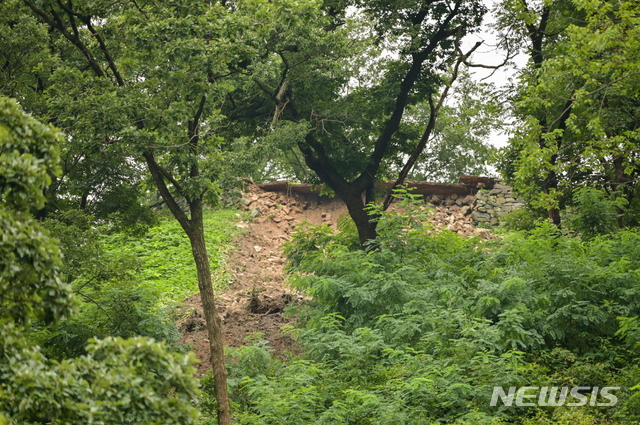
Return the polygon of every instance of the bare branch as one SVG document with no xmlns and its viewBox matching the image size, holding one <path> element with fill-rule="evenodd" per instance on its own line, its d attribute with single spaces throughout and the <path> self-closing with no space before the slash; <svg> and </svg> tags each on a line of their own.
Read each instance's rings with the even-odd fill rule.
<svg viewBox="0 0 640 425">
<path fill-rule="evenodd" d="M 274 96 L 274 90 L 269 88 L 266 84 L 261 81 L 256 77 L 253 78 L 253 79 L 256 84 L 257 84 L 259 88 L 272 97 Z"/>
<path fill-rule="evenodd" d="M 116 65 L 114 60 L 106 46 L 105 42 L 101 35 L 97 32 L 91 23 L 91 19 L 87 18 L 84 22 L 89 30 L 92 34 L 96 38 L 108 64 L 117 82 L 120 87 L 124 87 L 125 83 Z"/>
<path fill-rule="evenodd" d="M 193 229 L 192 223 L 182 209 L 177 203 L 174 197 L 166 185 L 164 179 L 168 174 L 157 163 L 151 151 L 145 151 L 143 154 L 149 170 L 163 199 L 172 213 L 188 235 Z M 168 179 L 175 187 L 174 181 Z"/>
</svg>

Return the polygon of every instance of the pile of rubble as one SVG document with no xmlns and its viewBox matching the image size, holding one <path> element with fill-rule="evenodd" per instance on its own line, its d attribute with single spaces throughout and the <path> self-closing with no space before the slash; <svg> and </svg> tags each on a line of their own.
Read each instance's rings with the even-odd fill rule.
<svg viewBox="0 0 640 425">
<path fill-rule="evenodd" d="M 248 193 L 243 194 L 242 204 L 259 223 L 268 220 L 283 225 L 299 223 L 304 220 L 317 225 L 324 223 L 334 225 L 340 215 L 347 211 L 346 206 L 337 198 L 330 198 L 313 194 L 288 193 L 265 191 L 254 185 L 248 187 Z"/>
</svg>

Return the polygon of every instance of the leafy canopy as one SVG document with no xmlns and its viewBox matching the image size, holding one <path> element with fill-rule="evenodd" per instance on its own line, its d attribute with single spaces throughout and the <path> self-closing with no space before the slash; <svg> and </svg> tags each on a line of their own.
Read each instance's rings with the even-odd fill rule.
<svg viewBox="0 0 640 425">
<path fill-rule="evenodd" d="M 36 346 L 30 345 L 25 336 L 25 326 L 35 319 L 54 322 L 72 313 L 73 303 L 69 285 L 62 283 L 59 273 L 60 258 L 57 243 L 30 214 L 30 208 L 40 208 L 44 202 L 43 190 L 57 172 L 58 151 L 57 144 L 62 136 L 55 130 L 22 113 L 15 101 L 0 97 L 0 216 L 2 232 L 0 242 L 0 424 L 9 425 L 36 422 L 62 422 L 72 424 L 100 423 L 105 424 L 137 423 L 142 424 L 195 424 L 196 413 L 189 400 L 198 393 L 192 376 L 192 357 L 169 353 L 164 345 L 145 338 L 92 340 L 85 356 L 59 362 L 47 360 Z"/>
</svg>

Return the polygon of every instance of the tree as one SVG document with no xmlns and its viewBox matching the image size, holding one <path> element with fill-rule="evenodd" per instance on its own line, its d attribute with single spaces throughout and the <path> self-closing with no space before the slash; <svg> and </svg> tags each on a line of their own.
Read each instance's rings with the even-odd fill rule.
<svg viewBox="0 0 640 425">
<path fill-rule="evenodd" d="M 554 223 L 560 224 L 559 207 L 572 204 L 575 192 L 582 187 L 602 188 L 614 198 L 622 198 L 631 204 L 637 196 L 638 155 L 637 132 L 639 117 L 637 103 L 639 81 L 636 70 L 639 62 L 637 39 L 639 28 L 637 3 L 631 2 L 591 2 L 573 1 L 567 9 L 583 19 L 564 26 L 554 47 L 557 53 L 540 62 L 534 62 L 535 80 L 528 81 L 518 106 L 523 113 L 523 125 L 517 133 L 503 163 L 503 168 L 519 190 L 527 195 L 536 204 L 549 210 Z M 540 175 L 546 176 L 540 192 Z M 619 225 L 623 224 L 621 208 L 619 210 Z"/>
<path fill-rule="evenodd" d="M 537 86 L 540 82 L 540 71 L 546 60 L 563 55 L 562 46 L 559 42 L 567 27 L 578 14 L 571 1 L 549 2 L 551 1 L 505 0 L 495 7 L 498 16 L 497 27 L 501 33 L 501 43 L 507 50 L 524 48 L 529 58 L 529 64 L 521 74 L 521 84 L 515 97 L 523 96 L 522 89 L 527 86 Z M 540 149 L 547 149 L 548 145 L 562 145 L 562 136 L 549 137 L 548 134 L 553 133 L 555 129 L 562 129 L 566 127 L 566 121 L 571 108 L 571 103 L 564 105 L 551 105 L 531 104 L 526 106 L 519 104 L 514 114 L 525 121 L 527 117 L 538 120 L 541 130 L 538 134 L 537 143 Z M 544 208 L 550 220 L 556 225 L 560 225 L 559 203 L 552 199 L 557 195 L 558 177 L 553 165 L 559 161 L 556 155 L 549 159 L 549 166 L 536 178 L 540 193 L 539 200 L 532 200 L 532 205 Z M 513 157 L 518 156 L 520 152 L 517 134 L 510 142 L 514 149 L 508 153 Z M 513 174 L 508 168 L 502 167 L 508 179 L 513 183 Z M 558 108 L 562 108 L 559 113 Z"/>
<path fill-rule="evenodd" d="M 69 2 L 34 2 L 27 0 L 25 4 L 32 17 L 24 17 L 25 9 L 15 5 L 22 19 L 40 27 L 50 35 L 47 40 L 58 59 L 47 75 L 45 101 L 46 115 L 66 130 L 75 146 L 86 146 L 76 150 L 81 157 L 87 150 L 112 156 L 116 162 L 103 159 L 93 163 L 109 170 L 140 169 L 141 162 L 146 165 L 163 199 L 189 237 L 198 273 L 198 280 L 209 334 L 221 425 L 230 422 L 220 318 L 216 311 L 203 227 L 203 204 L 215 199 L 215 156 L 212 149 L 216 140 L 210 132 L 216 121 L 216 103 L 222 86 L 218 81 L 237 61 L 226 45 L 235 28 L 223 6 L 210 6 L 194 2 L 189 5 L 145 3 L 107 4 L 96 3 L 80 5 Z M 179 199 L 186 199 L 187 213 L 179 205 Z"/>
<path fill-rule="evenodd" d="M 124 164 L 119 160 L 124 154 L 118 145 L 99 143 L 85 139 L 61 140 L 60 151 L 62 173 L 58 176 L 52 176 L 52 183 L 45 189 L 47 200 L 44 207 L 36 214 L 39 219 L 44 219 L 52 212 L 70 209 L 82 209 L 102 220 L 108 220 L 118 227 L 133 230 L 142 229 L 152 221 L 148 208 L 143 208 L 139 199 L 141 192 L 141 172 L 130 164 Z M 60 65 L 59 57 L 50 42 L 51 37 L 46 26 L 40 24 L 15 0 L 9 0 L 0 4 L 0 43 L 4 47 L 0 53 L 0 93 L 15 98 L 32 113 L 54 122 L 58 119 L 49 114 L 44 93 L 50 84 L 51 71 Z"/>
<path fill-rule="evenodd" d="M 435 117 L 448 90 L 444 88 L 439 96 L 438 91 L 445 83 L 450 84 L 464 55 L 459 48 L 460 39 L 479 26 L 485 9 L 481 1 L 456 1 L 394 2 L 325 2 L 322 15 L 309 18 L 301 25 L 264 42 L 268 67 L 263 62 L 247 67 L 251 73 L 228 98 L 229 118 L 251 117 L 251 128 L 260 127 L 265 134 L 273 131 L 281 149 L 298 149 L 307 165 L 323 183 L 344 201 L 358 229 L 360 242 L 363 246 L 376 238 L 376 222 L 371 220 L 365 206 L 376 199 L 374 184 L 380 179 L 394 175 L 393 163 L 401 156 L 406 158 L 399 170 L 399 184 L 405 178 L 425 146 L 435 125 Z M 411 140 L 400 130 L 408 106 L 429 100 L 431 115 L 428 123 L 423 123 L 422 141 Z M 357 6 L 358 12 L 346 17 L 345 7 L 349 5 Z"/>
<path fill-rule="evenodd" d="M 23 333 L 33 320 L 56 322 L 73 312 L 73 299 L 68 285 L 62 282 L 59 276 L 60 259 L 57 243 L 39 223 L 32 218 L 31 211 L 44 205 L 43 189 L 50 183 L 51 176 L 59 173 L 57 144 L 62 140 L 59 132 L 23 114 L 14 101 L 0 97 L 0 220 L 2 231 L 0 242 L 0 424 L 65 422 L 71 424 L 102 423 L 108 424 L 141 423 L 194 424 L 196 413 L 189 401 L 198 392 L 193 377 L 193 358 L 169 353 L 163 345 L 144 338 L 93 340 L 88 348 L 88 355 L 60 362 L 48 361 L 37 347 L 29 345 Z"/>
</svg>

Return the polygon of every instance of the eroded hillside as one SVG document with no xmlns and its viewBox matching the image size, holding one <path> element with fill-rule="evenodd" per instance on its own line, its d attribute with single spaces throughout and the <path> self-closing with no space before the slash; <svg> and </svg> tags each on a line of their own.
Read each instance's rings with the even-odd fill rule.
<svg viewBox="0 0 640 425">
<path fill-rule="evenodd" d="M 318 196 L 313 194 L 283 193 L 265 191 L 254 185 L 250 185 L 242 200 L 242 204 L 253 217 L 250 222 L 240 221 L 235 225 L 247 230 L 239 240 L 236 251 L 229 256 L 227 263 L 233 277 L 233 285 L 218 296 L 219 313 L 222 320 L 225 345 L 235 347 L 245 344 L 247 339 L 260 333 L 277 355 L 284 356 L 289 352 L 298 352 L 292 337 L 281 331 L 282 327 L 291 323 L 291 319 L 283 317 L 283 311 L 289 304 L 302 302 L 304 296 L 288 287 L 284 273 L 283 243 L 290 240 L 295 225 L 305 221 L 317 225 L 325 223 L 335 228 L 339 217 L 347 212 L 345 205 L 338 199 Z M 470 213 L 474 196 L 456 198 L 431 196 L 423 207 L 432 212 L 431 220 L 435 228 L 443 228 L 467 236 L 491 237 L 491 231 L 474 227 Z M 198 368 L 200 374 L 210 369 L 209 346 L 200 297 L 197 293 L 185 300 L 188 314 L 179 324 L 183 342 L 191 344 L 200 361 Z"/>
</svg>

